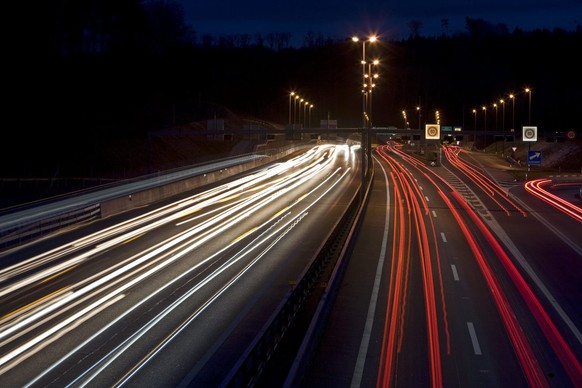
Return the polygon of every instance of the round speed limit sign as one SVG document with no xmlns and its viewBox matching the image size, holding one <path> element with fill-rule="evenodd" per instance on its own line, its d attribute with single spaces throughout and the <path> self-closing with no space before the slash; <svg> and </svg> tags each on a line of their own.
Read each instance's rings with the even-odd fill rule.
<svg viewBox="0 0 582 388">
<path fill-rule="evenodd" d="M 523 127 L 523 141 L 536 141 L 537 139 L 537 127 Z"/>
<path fill-rule="evenodd" d="M 429 126 L 427 129 L 427 133 L 430 137 L 434 137 L 438 135 L 438 131 L 437 127 L 433 126 Z"/>
<path fill-rule="evenodd" d="M 535 131 L 533 129 L 529 128 L 526 128 L 524 132 L 524 136 L 529 139 L 531 139 L 535 137 Z"/>
</svg>

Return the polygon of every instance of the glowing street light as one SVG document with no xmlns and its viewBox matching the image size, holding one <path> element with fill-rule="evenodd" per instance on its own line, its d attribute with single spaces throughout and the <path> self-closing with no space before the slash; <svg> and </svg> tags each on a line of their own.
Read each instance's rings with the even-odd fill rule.
<svg viewBox="0 0 582 388">
<path fill-rule="evenodd" d="M 368 78 L 366 71 L 366 66 L 367 62 L 366 57 L 366 42 L 374 43 L 379 39 L 374 35 L 362 40 L 359 37 L 355 36 L 352 37 L 352 41 L 356 43 L 362 41 L 362 60 L 361 58 L 362 69 L 363 85 L 364 89 L 362 92 L 362 126 L 365 127 L 366 125 L 367 114 L 366 113 L 366 101 L 367 95 L 366 91 L 367 85 L 366 78 Z M 371 88 L 370 91 L 371 94 Z"/>
<path fill-rule="evenodd" d="M 372 101 L 373 89 L 376 85 L 375 86 L 374 80 L 378 78 L 380 76 L 376 73 L 372 75 L 372 65 L 376 66 L 379 64 L 379 60 L 374 60 L 373 62 L 368 64 L 368 72 L 365 76 L 365 78 L 367 78 L 369 83 L 367 87 L 368 87 L 369 93 L 368 95 L 369 99 L 369 111 L 368 115 L 369 117 L 369 121 L 371 124 L 372 116 Z"/>
</svg>

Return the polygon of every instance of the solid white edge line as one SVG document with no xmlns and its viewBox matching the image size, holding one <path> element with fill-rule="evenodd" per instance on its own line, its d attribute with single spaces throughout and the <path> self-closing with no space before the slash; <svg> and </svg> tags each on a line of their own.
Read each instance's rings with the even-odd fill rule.
<svg viewBox="0 0 582 388">
<path fill-rule="evenodd" d="M 365 327 L 363 333 L 351 383 L 351 388 L 359 388 L 363 377 L 363 372 L 368 350 L 377 302 L 382 275 L 382 270 L 385 259 L 389 227 L 389 219 L 390 215 L 389 206 L 386 206 L 386 212 L 384 229 L 381 250 L 378 261 L 375 278 L 369 305 L 368 310 Z M 386 184 L 386 203 L 390 204 L 390 198 L 388 186 L 389 184 L 386 171 L 380 162 L 378 162 L 383 172 Z"/>
</svg>

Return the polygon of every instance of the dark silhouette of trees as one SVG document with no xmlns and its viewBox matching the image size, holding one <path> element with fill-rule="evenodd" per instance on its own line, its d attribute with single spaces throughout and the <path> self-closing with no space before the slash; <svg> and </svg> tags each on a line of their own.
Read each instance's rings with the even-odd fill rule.
<svg viewBox="0 0 582 388">
<path fill-rule="evenodd" d="M 33 2 L 36 10 L 14 32 L 13 43 L 4 48 L 11 85 L 5 92 L 10 99 L 5 105 L 8 122 L 2 152 L 2 175 L 90 175 L 101 166 L 108 143 L 131 137 L 143 137 L 147 132 L 210 118 L 215 112 L 205 107 L 221 105 L 240 115 L 252 116 L 284 124 L 288 117 L 288 92 L 295 91 L 313 101 L 315 108 L 312 121 L 316 123 L 329 115 L 345 127 L 361 125 L 361 50 L 348 39 L 331 39 L 313 31 L 308 32 L 299 48 L 291 46 L 291 33 L 243 34 L 199 37 L 184 21 L 181 7 L 172 1 L 113 0 L 39 1 Z M 511 31 L 504 25 L 466 18 L 466 32 L 448 36 L 446 19 L 442 21 L 443 35 L 437 38 L 426 38 L 421 35 L 422 22 L 411 21 L 409 39 L 381 41 L 376 50 L 382 61 L 374 97 L 374 123 L 379 126 L 401 126 L 403 109 L 414 109 L 421 100 L 423 118 L 429 119 L 437 108 L 445 124 L 473 127 L 472 108 L 492 103 L 512 92 L 516 93 L 516 127 L 523 125 L 527 107 L 523 88 L 529 86 L 533 89 L 532 118 L 542 131 L 580 129 L 577 113 L 582 105 L 582 81 L 578 74 L 577 48 L 582 46 L 582 30 L 568 32 L 561 30 Z M 22 156 L 23 164 L 9 162 L 14 149 Z"/>
<path fill-rule="evenodd" d="M 504 23 L 493 24 L 482 19 L 472 19 L 468 17 L 465 20 L 466 28 L 470 36 L 474 38 L 483 38 L 495 36 L 501 36 L 510 34 L 507 25 L 503 24 Z"/>
</svg>

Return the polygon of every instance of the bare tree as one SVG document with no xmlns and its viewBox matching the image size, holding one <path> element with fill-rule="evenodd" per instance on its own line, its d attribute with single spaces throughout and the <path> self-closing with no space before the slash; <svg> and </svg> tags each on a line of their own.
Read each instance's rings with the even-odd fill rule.
<svg viewBox="0 0 582 388">
<path fill-rule="evenodd" d="M 416 38 L 420 36 L 420 29 L 421 31 L 423 25 L 421 21 L 417 20 L 411 20 L 408 24 L 409 29 L 411 38 Z"/>
<path fill-rule="evenodd" d="M 256 33 L 255 36 L 254 40 L 256 45 L 262 47 L 264 44 L 264 38 L 261 33 Z"/>
<path fill-rule="evenodd" d="M 448 36 L 448 35 L 449 20 L 445 18 L 442 19 L 441 20 L 441 25 L 442 35 L 444 36 Z"/>
</svg>

